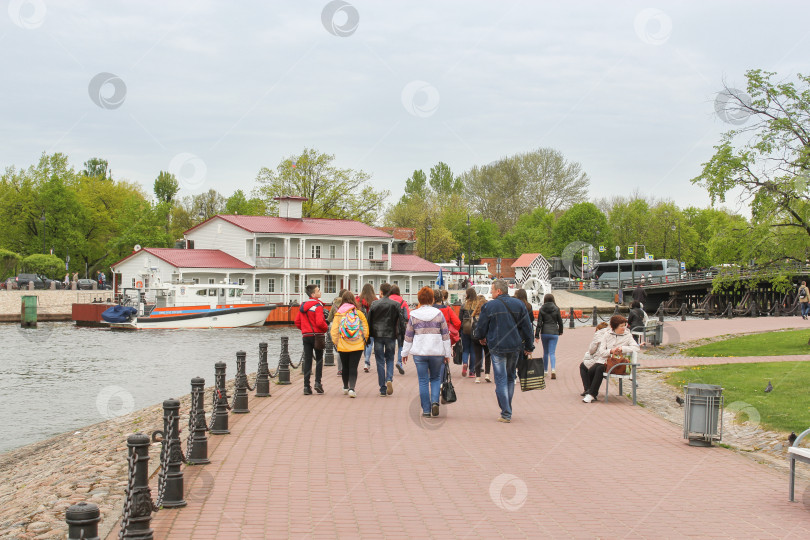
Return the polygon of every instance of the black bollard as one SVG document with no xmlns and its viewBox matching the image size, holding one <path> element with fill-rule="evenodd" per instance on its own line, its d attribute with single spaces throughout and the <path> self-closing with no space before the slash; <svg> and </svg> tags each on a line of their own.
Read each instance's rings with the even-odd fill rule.
<svg viewBox="0 0 810 540">
<path fill-rule="evenodd" d="M 207 456 L 207 437 L 206 433 L 207 429 L 204 406 L 204 390 L 205 382 L 204 378 L 199 377 L 191 378 L 191 385 L 192 389 L 191 396 L 191 411 L 189 419 L 189 435 L 187 441 L 187 462 L 191 465 L 201 465 L 211 463 Z"/>
<path fill-rule="evenodd" d="M 235 380 L 235 395 L 231 413 L 240 414 L 249 413 L 248 404 L 248 396 L 247 392 L 248 388 L 246 370 L 246 352 L 242 351 L 236 352 L 237 364 L 237 372 Z"/>
<path fill-rule="evenodd" d="M 144 433 L 136 433 L 128 436 L 127 440 L 128 452 L 128 483 L 126 487 L 126 496 L 119 538 L 145 540 L 153 540 L 153 531 L 150 527 L 152 518 L 153 504 L 148 479 L 148 469 L 150 438 Z"/>
<path fill-rule="evenodd" d="M 776 301 L 774 305 L 774 316 L 781 316 L 781 303 L 780 301 Z"/>
<path fill-rule="evenodd" d="M 681 309 L 681 321 L 686 321 L 686 304 L 682 304 Z"/>
<path fill-rule="evenodd" d="M 290 384 L 290 357 L 288 349 L 288 344 L 289 338 L 284 335 L 281 339 L 281 351 L 278 364 L 278 374 L 276 384 L 285 385 Z"/>
<path fill-rule="evenodd" d="M 226 363 L 220 361 L 215 364 L 215 387 L 214 392 L 215 400 L 214 410 L 212 413 L 212 422 L 210 430 L 211 435 L 229 434 L 228 423 L 228 398 L 225 387 L 226 369 Z"/>
<path fill-rule="evenodd" d="M 67 508 L 65 514 L 65 519 L 68 526 L 68 540 L 99 540 L 98 531 L 98 524 L 100 520 L 100 511 L 97 504 L 89 503 L 82 501 Z"/>
<path fill-rule="evenodd" d="M 598 319 L 597 308 L 598 307 L 594 306 L 592 312 L 592 326 L 596 327 L 598 324 Z"/>
<path fill-rule="evenodd" d="M 732 319 L 733 317 L 733 304 L 731 303 L 729 303 L 727 307 L 727 318 Z"/>
<path fill-rule="evenodd" d="M 256 397 L 270 397 L 271 395 L 269 389 L 270 388 L 269 381 L 269 369 L 267 361 L 267 348 L 268 346 L 266 342 L 259 343 L 259 364 L 255 386 L 256 386 Z"/>
<path fill-rule="evenodd" d="M 574 308 L 572 306 L 569 311 L 569 328 L 573 329 L 575 326 Z"/>
<path fill-rule="evenodd" d="M 750 312 L 751 317 L 758 317 L 758 311 L 756 302 L 752 301 L 751 305 Z"/>
<path fill-rule="evenodd" d="M 325 340 L 324 361 L 323 365 L 329 367 L 335 365 L 334 352 L 334 344 L 331 338 L 331 334 L 328 330 L 325 335 Z"/>
<path fill-rule="evenodd" d="M 183 479 L 183 472 L 181 468 L 183 457 L 181 443 L 179 437 L 179 415 L 180 403 L 178 399 L 170 398 L 163 402 L 164 424 L 163 431 L 154 431 L 153 436 L 154 441 L 157 434 L 162 435 L 161 468 L 159 475 L 159 491 L 156 506 L 160 508 L 174 508 L 183 507 L 187 504 L 183 497 L 184 492 Z"/>
</svg>

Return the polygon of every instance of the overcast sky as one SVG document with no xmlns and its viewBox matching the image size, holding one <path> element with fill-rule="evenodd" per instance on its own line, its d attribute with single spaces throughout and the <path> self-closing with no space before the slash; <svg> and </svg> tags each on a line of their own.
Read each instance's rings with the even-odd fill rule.
<svg viewBox="0 0 810 540">
<path fill-rule="evenodd" d="M 396 202 L 411 171 L 446 161 L 455 173 L 516 153 L 548 146 L 581 163 L 591 178 L 591 199 L 635 190 L 682 205 L 709 205 L 705 190 L 689 183 L 710 156 L 720 134 L 733 126 L 716 113 L 715 100 L 724 83 L 744 90 L 746 69 L 763 68 L 786 78 L 807 70 L 810 4 L 798 2 L 571 2 L 567 4 L 533 1 L 419 1 L 169 2 L 78 2 L 38 0 L 10 0 L 0 17 L 0 57 L 2 61 L 0 167 L 34 165 L 42 152 L 66 152 L 77 169 L 91 156 L 109 160 L 115 178 L 141 182 L 149 192 L 160 169 L 177 173 L 183 195 L 214 188 L 227 197 L 237 189 L 252 190 L 257 172 L 309 147 L 335 155 L 337 165 L 371 173 L 375 187 L 392 191 L 388 203 Z"/>
</svg>

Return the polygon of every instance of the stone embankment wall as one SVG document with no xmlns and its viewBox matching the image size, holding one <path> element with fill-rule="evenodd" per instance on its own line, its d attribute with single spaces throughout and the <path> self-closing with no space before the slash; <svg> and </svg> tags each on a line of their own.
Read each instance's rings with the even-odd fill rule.
<svg viewBox="0 0 810 540">
<path fill-rule="evenodd" d="M 56 436 L 0 455 L 0 538 L 27 539 L 65 538 L 67 533 L 65 514 L 66 507 L 81 501 L 93 502 L 99 506 L 101 514 L 100 537 L 105 538 L 118 523 L 122 514 L 127 480 L 127 436 L 136 432 L 150 433 L 163 429 L 163 416 L 162 405 L 155 405 L 114 419 Z M 180 426 L 184 452 L 190 408 L 190 394 L 180 398 L 181 408 Z M 149 477 L 156 473 L 159 465 L 160 443 L 150 446 Z M 210 413 L 212 387 L 206 389 L 205 399 L 206 409 Z M 233 394 L 233 380 L 227 384 L 229 396 Z M 153 488 L 152 497 L 156 499 L 157 495 Z"/>
<path fill-rule="evenodd" d="M 63 315 L 69 319 L 73 303 L 90 303 L 94 301 L 113 301 L 113 292 L 108 290 L 86 291 L 56 290 L 44 290 L 24 291 L 14 290 L 10 291 L 0 290 L 0 316 L 5 320 L 19 320 L 21 309 L 21 297 L 33 295 L 38 297 L 38 314 L 51 315 Z"/>
</svg>

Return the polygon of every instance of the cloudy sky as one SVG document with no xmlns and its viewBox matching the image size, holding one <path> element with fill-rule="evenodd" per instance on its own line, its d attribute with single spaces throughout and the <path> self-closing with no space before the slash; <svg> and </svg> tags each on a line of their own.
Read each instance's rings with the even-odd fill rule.
<svg viewBox="0 0 810 540">
<path fill-rule="evenodd" d="M 746 69 L 758 68 L 775 71 L 785 78 L 807 70 L 810 4 L 795 2 L 641 2 L 419 1 L 180 2 L 92 2 L 40 0 L 9 0 L 0 16 L 0 60 L 4 76 L 1 91 L 0 166 L 28 167 L 44 152 L 64 152 L 78 168 L 90 156 L 108 159 L 115 177 L 140 182 L 149 190 L 160 169 L 176 172 L 184 195 L 214 188 L 227 196 L 237 189 L 252 190 L 260 167 L 271 167 L 308 146 L 335 155 L 337 165 L 370 172 L 376 187 L 390 190 L 395 203 L 412 171 L 446 161 L 456 173 L 516 153 L 548 146 L 581 163 L 591 178 L 591 198 L 635 191 L 681 204 L 709 205 L 705 190 L 690 184 L 722 133 L 733 126 L 716 111 L 716 98 L 724 83 L 744 90 Z"/>
</svg>

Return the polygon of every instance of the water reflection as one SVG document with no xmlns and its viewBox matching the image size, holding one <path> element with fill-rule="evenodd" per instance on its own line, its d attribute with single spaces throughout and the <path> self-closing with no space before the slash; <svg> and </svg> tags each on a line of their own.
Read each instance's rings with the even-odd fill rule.
<svg viewBox="0 0 810 540">
<path fill-rule="evenodd" d="M 258 344 L 263 341 L 268 342 L 268 360 L 272 370 L 278 362 L 281 335 L 290 337 L 290 355 L 296 363 L 301 353 L 300 333 L 293 327 L 272 327 L 214 330 L 155 330 L 136 332 L 125 332 L 80 327 L 66 323 L 40 323 L 38 329 L 22 329 L 16 324 L 0 324 L 0 408 L 5 416 L 4 435 L 0 441 L 0 453 L 61 433 L 106 420 L 132 408 L 138 409 L 159 403 L 165 399 L 190 393 L 190 379 L 196 376 L 205 377 L 207 386 L 214 383 L 214 362 L 226 361 L 228 379 L 233 378 L 236 369 L 235 354 L 237 350 L 246 350 L 248 371 L 255 372 L 258 364 Z"/>
</svg>

